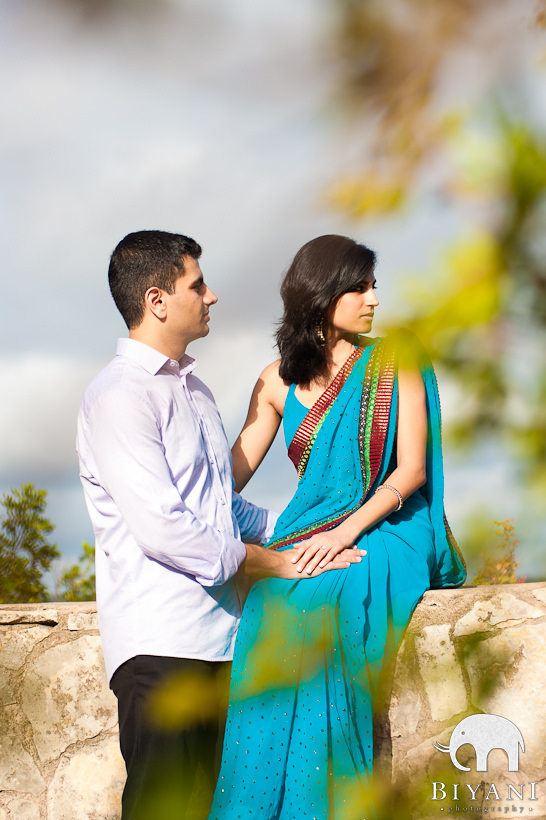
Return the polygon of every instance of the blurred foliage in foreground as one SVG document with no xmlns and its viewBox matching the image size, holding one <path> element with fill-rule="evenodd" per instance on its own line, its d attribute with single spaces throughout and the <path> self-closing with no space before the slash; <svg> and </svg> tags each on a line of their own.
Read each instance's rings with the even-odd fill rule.
<svg viewBox="0 0 546 820">
<path fill-rule="evenodd" d="M 491 632 L 465 634 L 453 642 L 453 652 L 437 658 L 426 673 L 417 656 L 416 642 L 423 634 L 423 624 L 406 637 L 401 664 L 392 662 L 383 668 L 381 686 L 375 704 L 377 711 L 374 741 L 377 752 L 372 777 L 365 778 L 347 770 L 341 776 L 332 763 L 332 777 L 329 783 L 330 795 L 336 790 L 337 800 L 335 816 L 338 820 L 360 820 L 372 817 L 376 820 L 415 820 L 442 816 L 440 812 L 513 813 L 512 804 L 506 800 L 505 774 L 497 780 L 500 797 L 491 790 L 491 774 L 459 772 L 446 757 L 433 751 L 434 741 L 448 744 L 452 729 L 463 716 L 456 707 L 461 679 L 461 668 L 474 670 L 473 700 L 468 702 L 468 712 L 485 712 L 506 687 L 506 675 L 514 673 L 514 646 L 509 640 L 499 649 L 483 651 Z M 275 602 L 273 595 L 267 606 L 283 606 L 273 617 L 276 624 L 273 646 L 257 642 L 249 653 L 248 676 L 240 680 L 232 707 L 236 712 L 243 700 L 262 702 L 265 696 L 271 698 L 272 709 L 281 701 L 296 712 L 298 699 L 283 699 L 283 688 L 289 693 L 295 688 L 322 678 L 326 658 L 333 648 L 320 629 L 312 628 L 306 634 L 304 652 L 284 626 L 294 615 L 285 616 L 284 602 Z M 197 674 L 193 678 L 173 676 L 155 694 L 150 706 L 156 726 L 163 731 L 186 729 L 206 718 L 215 719 L 218 696 L 209 677 Z M 176 796 L 170 793 L 177 786 L 167 779 L 161 782 L 161 793 L 139 808 L 138 820 L 155 820 L 154 799 L 161 800 L 162 817 L 175 819 Z M 400 689 L 413 693 L 397 720 L 416 720 L 413 737 L 393 732 L 389 720 L 389 708 L 400 709 Z M 423 706 L 435 698 L 453 706 L 453 712 L 435 721 Z M 475 752 L 471 745 L 464 745 L 459 760 L 470 769 L 475 770 Z M 337 675 L 346 675 L 354 680 L 355 668 L 345 657 Z M 510 547 L 513 535 L 510 522 L 502 522 L 502 536 Z M 271 731 L 271 726 L 255 718 L 256 732 Z M 322 617 L 336 621 L 340 615 L 333 605 L 332 612 Z M 241 788 L 230 783 L 230 773 L 226 770 L 224 788 Z M 205 799 L 195 802 L 196 809 L 203 811 Z M 418 717 L 406 711 L 411 701 Z M 245 748 L 245 735 L 240 735 L 241 753 Z M 307 753 L 318 753 L 311 742 Z M 393 699 L 393 675 L 398 677 Z M 294 756 L 301 753 L 295 743 Z M 273 763 L 285 762 L 273 756 Z M 470 791 L 464 782 L 473 784 Z M 318 739 L 317 750 L 324 740 Z M 433 680 L 437 686 L 427 687 Z"/>
<path fill-rule="evenodd" d="M 472 580 L 472 585 L 505 584 L 525 582 L 525 578 L 517 576 L 517 568 L 519 563 L 515 556 L 515 551 L 519 541 L 515 537 L 513 521 L 510 519 L 500 522 L 493 522 L 497 526 L 496 539 L 492 541 L 490 535 L 490 528 L 484 533 L 474 530 L 475 537 L 479 535 L 477 547 L 482 559 L 482 565 Z"/>
<path fill-rule="evenodd" d="M 415 332 L 429 351 L 443 381 L 452 393 L 444 436 L 453 446 L 509 455 L 512 477 L 525 483 L 521 532 L 543 519 L 546 464 L 546 140 L 543 116 L 538 114 L 546 66 L 546 2 L 473 0 L 331 0 L 334 21 L 331 54 L 338 71 L 338 97 L 345 109 L 349 144 L 356 147 L 328 191 L 329 205 L 358 220 L 390 219 L 418 205 L 422 212 L 441 212 L 451 227 L 449 239 L 442 242 L 432 232 L 422 238 L 435 258 L 433 271 L 408 272 L 400 292 L 401 322 Z M 490 545 L 482 577 L 517 578 L 497 539 L 497 559 L 493 559 L 495 532 L 490 524 L 463 532 L 463 550 L 474 567 L 485 543 Z M 396 219 L 392 219 L 393 243 L 396 239 Z M 496 509 L 491 518 L 505 517 Z"/>
<path fill-rule="evenodd" d="M 335 46 L 340 78 L 351 128 L 362 136 L 362 158 L 330 188 L 330 202 L 354 217 L 387 216 L 425 197 L 461 225 L 460 238 L 444 250 L 433 275 L 408 275 L 408 289 L 400 297 L 407 310 L 407 324 L 426 345 L 434 359 L 459 387 L 457 419 L 449 431 L 457 443 L 473 444 L 491 435 L 509 440 L 526 477 L 546 488 L 546 199 L 546 137 L 526 100 L 532 99 L 531 83 L 544 81 L 546 38 L 543 28 L 545 9 L 530 0 L 518 4 L 517 14 L 499 19 L 499 3 L 488 0 L 478 4 L 472 0 L 387 0 L 383 1 L 333 0 L 337 23 Z M 468 88 L 457 108 L 449 104 L 449 91 L 458 81 L 449 75 L 460 71 L 459 86 L 470 82 L 463 55 L 491 78 Z M 520 64 L 514 55 L 520 41 Z M 524 54 L 531 47 L 534 61 Z M 510 86 L 503 71 L 510 72 Z"/>
</svg>

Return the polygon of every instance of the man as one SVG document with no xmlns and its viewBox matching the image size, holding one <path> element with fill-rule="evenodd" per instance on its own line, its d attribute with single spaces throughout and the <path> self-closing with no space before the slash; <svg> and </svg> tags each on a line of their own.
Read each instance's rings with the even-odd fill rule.
<svg viewBox="0 0 546 820">
<path fill-rule="evenodd" d="M 222 687 L 230 660 L 243 601 L 238 574 L 301 577 L 291 561 L 291 551 L 272 552 L 252 542 L 264 543 L 272 533 L 276 516 L 247 502 L 233 492 L 229 448 L 212 394 L 193 374 L 194 362 L 186 353 L 187 344 L 208 334 L 209 309 L 218 299 L 205 283 L 198 263 L 202 248 L 189 237 L 158 231 L 143 231 L 127 235 L 112 253 L 109 270 L 110 291 L 129 329 L 129 338 L 118 340 L 117 356 L 86 389 L 79 414 L 77 443 L 81 478 L 96 537 L 96 571 L 99 620 L 107 673 L 118 703 L 121 750 L 126 763 L 127 781 L 123 797 L 123 819 L 206 817 L 215 775 L 215 751 L 221 738 L 221 721 L 201 707 Z M 177 725 L 160 725 L 161 703 L 156 694 L 175 675 L 192 714 Z M 346 560 L 338 559 L 330 567 L 347 566 Z"/>
</svg>

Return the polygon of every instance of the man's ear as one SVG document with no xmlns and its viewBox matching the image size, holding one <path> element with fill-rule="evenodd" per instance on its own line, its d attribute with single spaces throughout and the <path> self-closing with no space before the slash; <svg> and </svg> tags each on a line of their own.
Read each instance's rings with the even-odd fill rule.
<svg viewBox="0 0 546 820">
<path fill-rule="evenodd" d="M 163 320 L 166 316 L 166 303 L 163 291 L 159 288 L 154 286 L 147 290 L 145 296 L 145 303 L 147 308 L 159 319 Z"/>
</svg>

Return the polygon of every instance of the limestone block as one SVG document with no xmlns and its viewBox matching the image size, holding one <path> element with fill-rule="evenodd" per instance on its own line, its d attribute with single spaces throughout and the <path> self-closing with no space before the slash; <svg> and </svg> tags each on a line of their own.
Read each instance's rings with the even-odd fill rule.
<svg viewBox="0 0 546 820">
<path fill-rule="evenodd" d="M 449 730 L 438 736 L 433 736 L 404 751 L 397 751 L 393 763 L 393 781 L 397 784 L 411 783 L 415 785 L 428 783 L 436 778 L 438 770 L 446 766 L 446 755 L 434 748 L 434 743 L 439 741 L 445 743 L 449 743 Z"/>
<path fill-rule="evenodd" d="M 40 609 L 16 610 L 9 608 L 0 608 L 0 625 L 29 624 L 43 624 L 53 626 L 58 623 L 58 614 L 56 610 L 52 609 Z"/>
<path fill-rule="evenodd" d="M 117 718 L 117 710 L 115 697 L 108 687 L 104 670 L 99 636 L 84 635 L 73 641 L 51 647 L 28 664 L 22 680 L 22 709 L 33 727 L 35 744 L 41 760 L 47 762 L 54 760 L 72 743 L 94 737 L 103 730 L 115 727 Z"/>
<path fill-rule="evenodd" d="M 515 723 L 522 733 L 525 743 L 525 753 L 522 757 L 522 765 L 542 770 L 546 763 L 546 691 L 544 684 L 546 677 L 546 623 L 537 623 L 503 630 L 500 634 L 465 648 L 463 659 L 471 684 L 473 706 L 486 712 L 503 716 Z"/>
<path fill-rule="evenodd" d="M 416 731 L 423 710 L 423 706 L 420 696 L 410 687 L 405 687 L 403 690 L 393 697 L 389 711 L 391 736 L 404 738 L 412 736 Z"/>
<path fill-rule="evenodd" d="M 546 588 L 541 588 L 533 591 L 533 595 L 540 601 L 545 604 L 546 604 Z"/>
<path fill-rule="evenodd" d="M 77 612 L 69 614 L 67 622 L 68 629 L 72 631 L 93 630 L 98 630 L 98 620 L 96 612 Z"/>
<path fill-rule="evenodd" d="M 40 820 L 40 807 L 39 803 L 31 798 L 25 796 L 11 801 L 9 804 L 10 817 L 19 820 Z"/>
<path fill-rule="evenodd" d="M 532 606 L 508 593 L 500 593 L 484 601 L 478 601 L 468 613 L 456 622 L 453 633 L 455 637 L 489 631 L 495 627 L 520 624 L 526 619 L 543 617 L 546 613 L 542 609 Z"/>
<path fill-rule="evenodd" d="M 28 627 L 18 628 L 9 627 L 0 630 L 0 665 L 12 669 L 17 669 L 23 664 L 28 654 L 35 645 L 46 638 L 51 634 L 51 628 L 46 626 L 32 626 Z"/>
<path fill-rule="evenodd" d="M 535 775 L 533 779 L 537 784 L 535 788 L 537 798 L 538 798 L 537 802 L 533 804 L 534 814 L 537 820 L 544 820 L 546 817 L 546 779 L 541 779 Z M 525 793 L 529 794 L 529 788 Z"/>
<path fill-rule="evenodd" d="M 0 807 L 0 820 L 8 820 L 8 817 L 7 810 L 1 806 Z"/>
<path fill-rule="evenodd" d="M 445 720 L 467 709 L 467 701 L 466 692 L 459 664 L 456 658 L 454 647 L 450 638 L 450 624 L 445 624 L 427 626 L 423 629 L 421 635 L 416 638 L 416 646 L 419 668 L 424 683 L 431 714 L 432 720 Z"/>
<path fill-rule="evenodd" d="M 121 813 L 121 795 L 125 780 L 125 769 L 116 737 L 107 737 L 100 744 L 85 747 L 63 756 L 58 766 L 47 793 L 47 820 L 67 820 L 74 817 L 74 807 L 78 806 L 77 815 L 78 820 L 118 820 Z"/>
<path fill-rule="evenodd" d="M 23 747 L 18 738 L 7 734 L 3 726 L 0 738 L 0 789 L 26 792 L 33 794 L 38 794 L 44 789 L 45 784 L 38 768 L 30 755 Z"/>
<path fill-rule="evenodd" d="M 16 702 L 15 694 L 10 684 L 9 680 L 10 676 L 8 670 L 0 666 L 0 705 L 3 706 L 14 705 Z"/>
</svg>

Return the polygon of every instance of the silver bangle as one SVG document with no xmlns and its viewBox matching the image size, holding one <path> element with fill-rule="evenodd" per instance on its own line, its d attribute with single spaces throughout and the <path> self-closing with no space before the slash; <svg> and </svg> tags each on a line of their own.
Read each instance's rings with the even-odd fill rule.
<svg viewBox="0 0 546 820">
<path fill-rule="evenodd" d="M 377 487 L 376 492 L 382 489 L 388 489 L 396 495 L 398 499 L 398 506 L 395 511 L 398 511 L 402 508 L 403 504 L 403 499 L 401 494 L 396 488 L 391 485 L 385 483 Z"/>
</svg>

